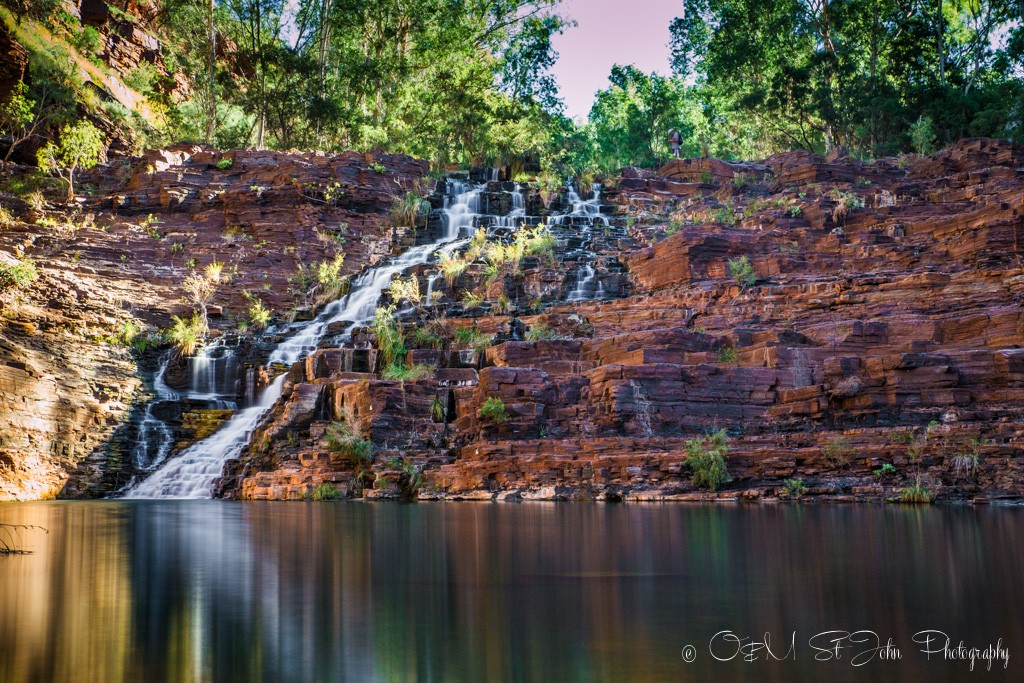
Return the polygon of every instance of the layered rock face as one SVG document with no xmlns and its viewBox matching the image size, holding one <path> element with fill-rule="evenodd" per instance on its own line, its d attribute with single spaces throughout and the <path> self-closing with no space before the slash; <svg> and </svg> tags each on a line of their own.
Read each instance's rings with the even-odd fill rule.
<svg viewBox="0 0 1024 683">
<path fill-rule="evenodd" d="M 255 298 L 271 311 L 274 321 L 312 315 L 319 302 L 313 281 L 300 274 L 344 253 L 341 277 L 381 258 L 404 239 L 405 231 L 392 229 L 389 214 L 397 196 L 414 187 L 427 168 L 424 163 L 398 156 L 288 154 L 250 151 L 215 153 L 200 147 L 182 146 L 94 170 L 80 180 L 89 195 L 80 207 L 45 205 L 0 192 L 0 203 L 14 218 L 0 230 L 0 261 L 31 258 L 39 273 L 38 281 L 20 291 L 5 290 L 0 328 L 0 500 L 48 497 L 102 495 L 122 486 L 136 471 L 130 452 L 137 437 L 133 426 L 151 395 L 142 389 L 156 352 L 144 350 L 153 346 L 173 315 L 186 316 L 193 310 L 184 282 L 213 262 L 222 263 L 224 276 L 208 306 L 213 336 L 247 339 L 242 325 Z M 210 431 L 209 415 L 184 415 L 183 430 L 198 437 Z M 189 362 L 184 358 L 169 365 L 166 382 L 187 381 Z M 252 357 L 261 357 L 257 343 Z"/>
<path fill-rule="evenodd" d="M 244 498 L 301 498 L 325 482 L 350 495 L 434 498 L 770 499 L 816 495 L 842 500 L 898 497 L 988 501 L 1020 497 L 1024 487 L 1024 347 L 1022 243 L 1024 239 L 1024 149 L 993 140 L 966 140 L 932 157 L 866 164 L 799 153 L 775 156 L 759 165 L 677 161 L 659 172 L 629 170 L 606 184 L 603 211 L 612 220 L 589 235 L 597 280 L 614 283 L 614 290 L 567 303 L 580 270 L 572 263 L 573 221 L 555 228 L 558 244 L 553 264 L 525 259 L 516 275 L 489 275 L 481 262 L 471 266 L 406 328 L 408 363 L 437 367 L 425 380 L 383 381 L 371 349 L 322 349 L 291 370 L 282 399 L 241 460 L 228 468 L 221 493 Z M 713 493 L 695 486 L 687 452 L 701 435 L 726 430 L 728 482 Z M 374 463 L 357 462 L 325 439 L 334 421 L 378 445 Z M 466 290 L 492 302 L 481 308 L 467 307 Z M 507 184 L 490 183 L 486 192 L 509 195 Z M 438 330 L 439 341 L 413 331 L 418 327 Z M 511 328 L 532 329 L 525 341 Z"/>
</svg>

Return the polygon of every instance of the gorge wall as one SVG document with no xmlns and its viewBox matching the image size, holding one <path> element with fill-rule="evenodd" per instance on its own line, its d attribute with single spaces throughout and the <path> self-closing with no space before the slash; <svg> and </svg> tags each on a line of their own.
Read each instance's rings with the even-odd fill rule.
<svg viewBox="0 0 1024 683">
<path fill-rule="evenodd" d="M 596 277 L 610 286 L 601 299 L 568 303 L 573 225 L 558 226 L 556 256 L 550 263 L 528 256 L 516 273 L 488 273 L 483 259 L 467 268 L 432 306 L 421 306 L 406 324 L 407 364 L 437 368 L 425 379 L 386 382 L 373 372 L 351 373 L 346 349 L 323 348 L 290 371 L 283 398 L 241 459 L 227 470 L 220 493 L 239 498 L 303 498 L 323 484 L 352 496 L 496 499 L 774 499 L 813 496 L 844 500 L 908 497 L 989 501 L 1020 498 L 1024 383 L 1021 254 L 1024 150 L 1006 143 L 979 139 L 964 141 L 930 158 L 885 159 L 871 164 L 794 152 L 749 165 L 697 159 L 674 162 L 657 172 L 628 170 L 607 182 L 604 197 L 609 224 L 593 230 Z M 688 440 L 721 428 L 728 434 L 728 483 L 713 493 L 695 487 L 686 461 Z M 343 455 L 329 444 L 332 422 L 377 444 L 373 464 Z M 512 192 L 511 183 L 490 182 L 484 192 L 493 201 Z M 490 398 L 502 402 L 508 419 L 497 420 L 483 407 Z M 509 327 L 520 323 L 536 332 L 519 342 Z M 530 194 L 526 212 L 543 212 L 538 196 Z M 468 308 L 466 292 L 484 304 Z M 564 211 L 557 198 L 548 212 Z"/>
<path fill-rule="evenodd" d="M 483 249 L 447 279 L 434 261 L 411 268 L 421 300 L 394 299 L 406 346 L 404 379 L 384 379 L 379 340 L 371 327 L 357 327 L 345 340 L 329 337 L 309 357 L 289 368 L 259 368 L 292 320 L 308 319 L 324 301 L 301 285 L 300 270 L 344 256 L 343 273 L 351 274 L 436 233 L 450 195 L 448 183 L 423 183 L 427 165 L 405 157 L 228 152 L 181 146 L 99 169 L 85 181 L 89 197 L 78 210 L 33 205 L 8 193 L 0 198 L 15 218 L 0 233 L 2 258 L 32 256 L 41 280 L 6 306 L 0 340 L 0 498 L 113 493 L 141 473 L 126 457 L 160 350 L 129 350 L 126 323 L 152 334 L 189 310 L 182 281 L 215 260 L 228 275 L 209 306 L 215 335 L 235 346 L 260 387 L 285 371 L 284 392 L 216 486 L 221 497 L 295 499 L 332 494 L 370 498 L 647 500 L 825 498 L 835 500 L 887 499 L 916 488 L 940 500 L 1000 501 L 1021 498 L 1024 377 L 1021 241 L 1024 236 L 1024 149 L 1000 141 L 968 139 L 932 157 L 862 162 L 792 152 L 753 165 L 689 159 L 604 180 L 599 205 L 492 177 L 476 177 L 489 245 L 512 243 L 522 223 L 547 222 L 555 238 L 552 249 L 505 264 Z M 717 429 L 726 431 L 728 482 L 713 492 L 694 486 L 687 443 Z M 404 229 L 388 215 L 408 190 L 420 189 L 436 210 Z M 277 325 L 264 335 L 241 324 L 254 296 L 274 312 Z M 341 433 L 375 445 L 373 459 L 356 457 L 336 444 Z M 168 382 L 187 382 L 187 359 L 168 365 Z M 192 426 L 192 440 L 209 432 Z"/>
<path fill-rule="evenodd" d="M 73 208 L 48 202 L 44 192 L 0 193 L 0 202 L 10 220 L 0 227 L 0 259 L 31 258 L 40 278 L 25 290 L 5 292 L 0 330 L 0 500 L 106 494 L 124 485 L 135 472 L 129 454 L 142 405 L 152 397 L 145 388 L 158 352 L 152 351 L 173 316 L 191 312 L 185 288 L 187 278 L 215 261 L 223 265 L 224 278 L 210 304 L 211 334 L 239 340 L 252 301 L 259 298 L 278 320 L 310 315 L 318 301 L 299 271 L 344 255 L 343 276 L 385 256 L 404 233 L 391 227 L 389 215 L 396 198 L 418 183 L 427 165 L 401 156 L 291 154 L 249 151 L 213 152 L 201 147 L 181 146 L 102 166 L 81 179 L 86 198 Z M 168 382 L 188 369 L 180 359 L 168 369 Z M 251 356 L 261 356 L 256 343 Z"/>
</svg>

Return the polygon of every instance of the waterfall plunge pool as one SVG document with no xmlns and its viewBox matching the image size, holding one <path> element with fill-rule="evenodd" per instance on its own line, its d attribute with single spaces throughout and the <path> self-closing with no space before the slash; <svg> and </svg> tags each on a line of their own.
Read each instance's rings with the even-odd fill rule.
<svg viewBox="0 0 1024 683">
<path fill-rule="evenodd" d="M 0 558 L 0 681 L 741 681 L 930 681 L 1021 680 L 1024 675 L 1024 583 L 1023 509 L 1010 508 L 859 506 L 783 506 L 523 503 L 311 503 L 287 504 L 210 501 L 106 501 L 1 504 L 0 523 L 45 526 L 20 532 L 21 545 L 32 554 Z M 978 649 L 1000 642 L 1011 658 L 991 664 L 924 655 L 913 637 L 929 629 Z M 875 641 L 841 641 L 840 658 L 816 661 L 836 631 L 868 631 L 899 648 L 900 659 L 884 659 L 879 652 L 859 668 L 851 659 Z M 756 661 L 745 662 L 731 636 L 761 643 L 767 634 L 777 661 L 758 649 Z"/>
</svg>

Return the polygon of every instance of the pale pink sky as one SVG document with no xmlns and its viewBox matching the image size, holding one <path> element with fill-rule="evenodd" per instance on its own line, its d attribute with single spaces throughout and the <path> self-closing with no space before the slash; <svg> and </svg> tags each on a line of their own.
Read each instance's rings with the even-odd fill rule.
<svg viewBox="0 0 1024 683">
<path fill-rule="evenodd" d="M 578 25 L 553 39 L 553 45 L 560 57 L 553 69 L 566 105 L 566 114 L 571 117 L 586 117 L 592 105 L 595 92 L 606 87 L 608 75 L 613 64 L 632 64 L 647 72 L 656 71 L 664 75 L 669 73 L 668 27 L 672 19 L 683 14 L 683 0 L 563 0 L 559 13 L 576 20 Z"/>
</svg>

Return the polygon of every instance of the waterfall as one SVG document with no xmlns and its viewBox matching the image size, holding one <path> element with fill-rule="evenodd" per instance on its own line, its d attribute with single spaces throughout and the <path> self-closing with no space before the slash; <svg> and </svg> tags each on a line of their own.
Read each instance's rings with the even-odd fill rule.
<svg viewBox="0 0 1024 683">
<path fill-rule="evenodd" d="M 577 264 L 574 274 L 574 287 L 567 295 L 567 301 L 579 301 L 600 298 L 604 295 L 604 288 L 597 275 L 595 267 L 597 256 L 592 249 L 594 224 L 599 223 L 605 227 L 609 226 L 608 218 L 601 214 L 600 184 L 594 183 L 591 188 L 591 197 L 586 200 L 582 199 L 570 181 L 566 189 L 566 199 L 572 208 L 565 213 L 551 218 L 552 224 L 579 229 L 576 237 L 580 242 L 580 246 L 568 254 Z"/>
<path fill-rule="evenodd" d="M 445 219 L 445 233 L 432 243 L 414 247 L 380 265 L 367 269 L 353 280 L 349 293 L 324 307 L 315 319 L 305 323 L 289 338 L 280 343 L 270 355 L 269 364 L 280 363 L 290 366 L 314 351 L 332 323 L 343 321 L 350 322 L 343 335 L 348 336 L 354 327 L 371 320 L 383 291 L 388 287 L 394 275 L 430 261 L 437 250 L 454 241 L 473 228 L 479 217 L 479 199 L 482 188 L 463 181 L 448 180 L 443 212 Z M 220 477 L 227 461 L 238 457 L 261 420 L 282 394 L 286 374 L 282 374 L 263 390 L 257 403 L 238 412 L 215 434 L 192 445 L 168 461 L 148 478 L 126 492 L 125 498 L 211 498 L 216 479 Z"/>
<path fill-rule="evenodd" d="M 153 386 L 155 397 L 147 406 L 143 419 L 140 424 L 138 440 L 132 450 L 133 465 L 138 470 L 147 471 L 159 466 L 166 457 L 173 443 L 173 436 L 168 425 L 153 415 L 153 409 L 159 402 L 179 399 L 179 395 L 164 382 L 164 377 L 173 354 L 169 352 L 164 354 L 160 361 L 160 366 L 153 379 Z"/>
<path fill-rule="evenodd" d="M 653 436 L 653 431 L 651 425 L 650 414 L 651 402 L 644 396 L 640 382 L 636 380 L 629 380 L 629 386 L 631 387 L 633 400 L 637 407 L 637 411 L 635 415 L 636 420 L 641 429 L 643 436 L 649 437 Z"/>
</svg>

